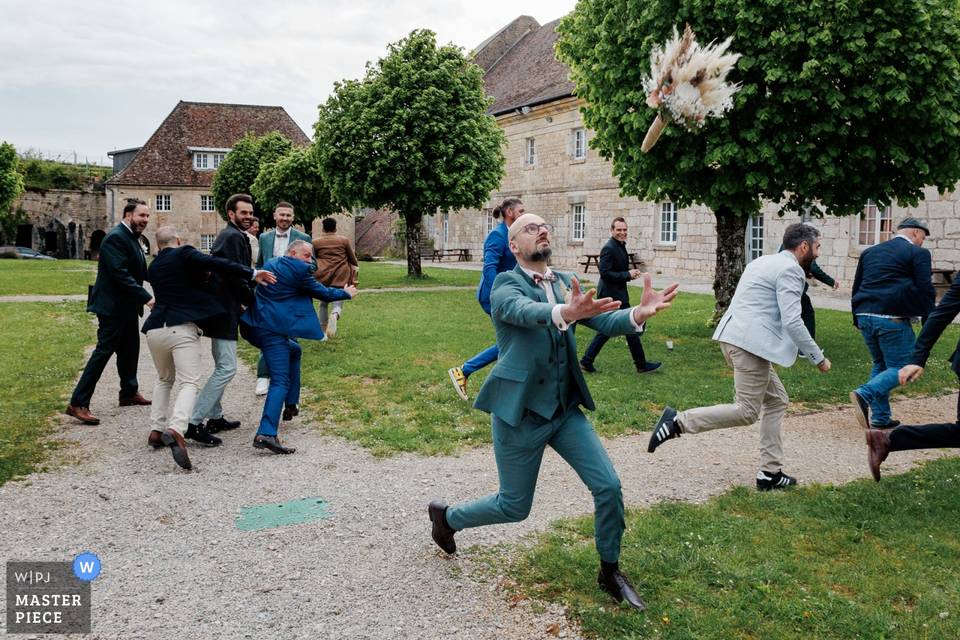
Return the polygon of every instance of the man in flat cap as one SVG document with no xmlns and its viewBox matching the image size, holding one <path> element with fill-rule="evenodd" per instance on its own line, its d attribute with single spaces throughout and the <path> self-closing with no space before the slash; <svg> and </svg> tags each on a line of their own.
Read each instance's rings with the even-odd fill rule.
<svg viewBox="0 0 960 640">
<path fill-rule="evenodd" d="M 900 369 L 909 363 L 916 339 L 911 322 L 929 315 L 935 304 L 935 292 L 931 277 L 931 257 L 929 251 L 921 248 L 930 231 L 923 221 L 909 216 L 898 225 L 896 236 L 884 242 L 867 249 L 860 255 L 852 291 L 853 322 L 862 334 L 873 360 L 871 379 L 850 393 L 858 422 L 866 429 L 894 428 L 901 423 L 891 417 L 888 393 L 899 385 L 898 374 Z"/>
</svg>

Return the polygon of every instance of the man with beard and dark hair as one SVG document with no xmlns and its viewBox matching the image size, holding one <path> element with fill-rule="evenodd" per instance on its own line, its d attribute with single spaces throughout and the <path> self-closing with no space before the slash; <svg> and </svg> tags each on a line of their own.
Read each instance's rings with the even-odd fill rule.
<svg viewBox="0 0 960 640">
<path fill-rule="evenodd" d="M 208 433 L 215 433 L 240 427 L 240 422 L 228 420 L 224 415 L 221 400 L 226 387 L 235 375 L 237 368 L 238 323 L 243 307 L 252 304 L 254 299 L 254 288 L 251 280 L 234 276 L 214 274 L 213 278 L 219 301 L 227 312 L 208 322 L 206 333 L 211 339 L 211 347 L 215 368 L 197 398 L 188 427 L 196 431 L 205 424 Z M 216 237 L 211 252 L 213 256 L 226 259 L 249 267 L 252 262 L 252 254 L 247 232 L 255 219 L 251 196 L 244 194 L 236 194 L 227 199 L 226 208 L 228 219 L 227 225 Z"/>
<path fill-rule="evenodd" d="M 783 239 L 784 251 L 754 259 L 744 270 L 728 309 L 720 321 L 713 335 L 734 373 L 735 403 L 677 411 L 667 406 L 654 428 L 647 449 L 651 453 L 664 442 L 681 435 L 753 424 L 760 417 L 760 468 L 755 481 L 758 490 L 781 489 L 797 483 L 796 479 L 783 473 L 781 423 L 788 404 L 788 396 L 773 366 L 792 366 L 800 352 L 824 374 L 831 369 L 831 365 L 802 322 L 800 302 L 808 267 L 820 252 L 819 232 L 811 226 L 797 223 L 787 227 Z"/>
<path fill-rule="evenodd" d="M 86 424 L 95 425 L 101 422 L 90 412 L 89 407 L 95 388 L 110 357 L 116 352 L 116 362 L 120 381 L 119 406 L 146 405 L 151 404 L 138 391 L 137 369 L 140 344 L 138 316 L 142 315 L 144 304 L 152 309 L 154 301 L 150 293 L 142 286 L 147 269 L 144 253 L 138 240 L 149 221 L 150 213 L 145 201 L 130 199 L 124 208 L 122 221 L 105 236 L 101 244 L 97 277 L 88 301 L 87 311 L 97 314 L 98 322 L 97 343 L 74 390 L 66 413 Z"/>
<path fill-rule="evenodd" d="M 509 228 L 509 249 L 519 262 L 515 268 L 496 275 L 490 299 L 500 356 L 479 392 L 474 406 L 491 414 L 495 457 L 500 481 L 499 491 L 473 502 L 448 507 L 443 501 L 433 501 L 428 507 L 433 539 L 448 555 L 456 552 L 455 533 L 463 529 L 524 520 L 530 512 L 543 453 L 548 444 L 575 469 L 594 497 L 595 508 L 595 541 L 601 564 L 598 583 L 602 591 L 640 611 L 646 607 L 618 566 L 624 522 L 621 483 L 601 442 L 580 406 L 593 410 L 595 406 L 578 365 L 574 326 L 581 323 L 607 335 L 626 335 L 639 332 L 647 319 L 670 305 L 677 292 L 676 284 L 656 293 L 647 274 L 640 306 L 618 311 L 621 303 L 611 298 L 594 299 L 595 291 L 582 292 L 572 274 L 552 272 L 546 265 L 550 254 L 550 226 L 533 213 L 519 216 Z"/>
</svg>

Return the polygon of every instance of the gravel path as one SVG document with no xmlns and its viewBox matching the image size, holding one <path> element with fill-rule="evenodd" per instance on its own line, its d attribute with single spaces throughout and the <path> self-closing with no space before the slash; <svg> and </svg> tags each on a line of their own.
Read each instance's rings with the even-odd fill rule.
<svg viewBox="0 0 960 640">
<path fill-rule="evenodd" d="M 178 633 L 187 638 L 548 638 L 547 625 L 559 623 L 561 636 L 578 637 L 557 607 L 535 613 L 527 603 L 509 603 L 495 583 L 478 580 L 469 546 L 515 542 L 559 517 L 591 513 L 590 497 L 571 470 L 553 452 L 546 454 L 534 510 L 525 523 L 476 529 L 459 534 L 462 554 L 449 560 L 431 543 L 425 504 L 438 496 L 454 502 L 477 497 L 497 488 L 495 466 L 488 446 L 454 457 L 425 458 L 409 454 L 379 461 L 357 446 L 322 434 L 306 415 L 282 427 L 286 442 L 299 448 L 294 456 L 267 455 L 250 447 L 262 400 L 253 395 L 254 374 L 243 366 L 226 394 L 227 415 L 244 421 L 219 449 L 190 448 L 195 471 L 180 472 L 166 450 L 156 452 L 145 446 L 149 408 L 116 408 L 118 380 L 111 364 L 99 386 L 91 409 L 103 420 L 99 427 L 83 427 L 65 418 L 62 436 L 71 444 L 65 453 L 78 461 L 0 488 L 0 556 L 9 560 L 67 560 L 85 549 L 99 554 L 105 570 L 94 583 L 93 637 L 162 639 Z M 606 443 L 623 481 L 626 504 L 637 507 L 668 499 L 698 501 L 738 484 L 752 484 L 758 445 L 755 427 L 681 438 L 648 456 L 645 435 L 619 438 Z M 790 417 L 786 424 L 788 471 L 806 482 L 843 482 L 867 476 L 864 439 L 847 408 L 825 413 Z M 329 502 L 331 517 L 311 523 L 243 533 L 233 524 L 241 507 L 318 496 Z M 898 402 L 896 414 L 919 422 L 948 419 L 955 404 L 955 397 Z M 937 452 L 895 454 L 883 467 L 886 474 L 908 470 L 915 460 L 938 456 Z M 140 366 L 142 388 L 149 397 L 156 376 L 144 343 Z M 305 361 L 305 366 L 323 366 L 323 362 Z"/>
</svg>

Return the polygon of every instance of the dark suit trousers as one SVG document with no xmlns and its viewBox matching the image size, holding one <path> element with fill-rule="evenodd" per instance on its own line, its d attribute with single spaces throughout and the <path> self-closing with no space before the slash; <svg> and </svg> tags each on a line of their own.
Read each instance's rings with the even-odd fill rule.
<svg viewBox="0 0 960 640">
<path fill-rule="evenodd" d="M 137 372 L 140 344 L 138 314 L 133 311 L 117 315 L 98 315 L 97 344 L 86 365 L 71 398 L 70 404 L 79 407 L 89 407 L 96 386 L 111 356 L 115 353 L 117 357 L 117 368 L 120 380 L 120 397 L 125 398 L 136 394 L 138 390 Z"/>
<path fill-rule="evenodd" d="M 801 319 L 811 336 L 811 338 L 815 338 L 816 327 L 815 316 L 815 312 L 810 297 L 806 294 L 806 287 L 801 297 Z"/>
<path fill-rule="evenodd" d="M 625 336 L 630 353 L 634 363 L 637 369 L 643 369 L 646 365 L 645 353 L 638 334 L 634 333 Z M 587 349 L 582 359 L 583 362 L 592 364 L 599 353 L 610 337 L 601 333 L 597 333 Z"/>
<path fill-rule="evenodd" d="M 958 396 L 957 417 L 957 423 L 930 424 L 913 426 L 904 425 L 897 427 L 891 431 L 890 436 L 891 451 L 948 447 L 953 448 L 960 448 L 960 396 Z"/>
</svg>

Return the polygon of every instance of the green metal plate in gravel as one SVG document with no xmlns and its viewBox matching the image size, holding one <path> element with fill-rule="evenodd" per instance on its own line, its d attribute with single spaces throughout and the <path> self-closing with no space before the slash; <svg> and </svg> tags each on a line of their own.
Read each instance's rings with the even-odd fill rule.
<svg viewBox="0 0 960 640">
<path fill-rule="evenodd" d="M 236 521 L 236 527 L 242 531 L 250 531 L 273 528 L 289 525 L 299 524 L 329 517 L 328 504 L 319 497 L 311 497 L 289 502 L 243 507 Z"/>
</svg>

